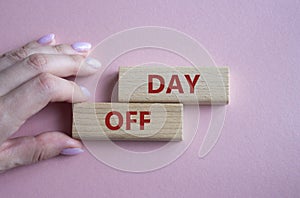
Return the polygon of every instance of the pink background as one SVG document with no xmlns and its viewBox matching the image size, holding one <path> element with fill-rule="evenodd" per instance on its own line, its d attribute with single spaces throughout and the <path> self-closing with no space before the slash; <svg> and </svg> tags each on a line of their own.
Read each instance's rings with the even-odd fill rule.
<svg viewBox="0 0 300 198">
<path fill-rule="evenodd" d="M 222 134 L 217 144 L 204 160 L 197 157 L 198 150 L 204 135 L 208 117 L 203 107 L 204 120 L 192 145 L 178 160 L 166 167 L 153 172 L 135 174 L 118 171 L 99 162 L 88 152 L 75 157 L 58 157 L 33 165 L 16 169 L 0 175 L 0 197 L 7 197 L 273 197 L 300 197 L 300 181 L 299 110 L 300 104 L 299 65 L 300 22 L 300 1 L 234 1 L 108 1 L 68 1 L 55 0 L 44 2 L 33 0 L 26 3 L 21 1 L 0 1 L 0 25 L 1 53 L 17 47 L 31 40 L 52 32 L 56 33 L 58 42 L 71 43 L 77 41 L 88 41 L 95 45 L 100 41 L 112 34 L 122 30 L 138 26 L 150 25 L 171 27 L 187 33 L 202 43 L 211 54 L 218 65 L 229 65 L 231 70 L 231 103 L 228 107 Z M 71 105 L 61 103 L 50 105 L 26 123 L 17 135 L 37 134 L 43 131 L 58 130 L 70 133 L 71 123 Z M 142 55 L 140 58 L 119 60 L 118 64 L 123 63 L 129 64 L 144 60 Z"/>
</svg>

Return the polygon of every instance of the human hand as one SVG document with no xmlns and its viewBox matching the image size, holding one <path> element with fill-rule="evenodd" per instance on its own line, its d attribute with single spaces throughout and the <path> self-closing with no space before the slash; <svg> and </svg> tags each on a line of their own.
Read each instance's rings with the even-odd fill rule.
<svg viewBox="0 0 300 198">
<path fill-rule="evenodd" d="M 56 156 L 60 154 L 69 155 L 74 155 L 83 152 L 81 143 L 60 132 L 50 132 L 42 133 L 34 137 L 21 137 L 8 139 L 12 134 L 16 132 L 27 119 L 38 112 L 50 102 L 56 102 L 63 101 L 75 103 L 85 101 L 89 96 L 89 90 L 63 78 L 68 76 L 77 75 L 82 76 L 94 74 L 101 66 L 100 62 L 95 59 L 86 57 L 91 47 L 90 43 L 80 42 L 70 45 L 65 44 L 55 45 L 55 41 L 54 34 L 49 34 L 36 41 L 33 41 L 18 49 L 11 51 L 0 56 L 0 155 L 0 172 L 19 166 L 33 163 Z"/>
</svg>

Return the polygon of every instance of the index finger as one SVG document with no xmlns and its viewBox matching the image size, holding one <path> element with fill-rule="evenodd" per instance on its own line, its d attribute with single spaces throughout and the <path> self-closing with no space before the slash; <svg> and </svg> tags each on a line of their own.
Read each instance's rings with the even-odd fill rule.
<svg viewBox="0 0 300 198">
<path fill-rule="evenodd" d="M 63 101 L 76 103 L 77 102 L 82 102 L 87 100 L 89 96 L 89 91 L 85 88 L 79 86 L 73 82 L 69 81 L 47 73 L 44 73 L 34 78 L 17 88 L 10 92 L 4 96 L 0 97 L 0 107 L 1 111 L 0 116 L 0 122 L 1 126 L 0 131 L 0 144 L 4 141 L 11 135 L 30 117 L 38 112 L 46 106 L 50 102 L 58 102 Z"/>
</svg>

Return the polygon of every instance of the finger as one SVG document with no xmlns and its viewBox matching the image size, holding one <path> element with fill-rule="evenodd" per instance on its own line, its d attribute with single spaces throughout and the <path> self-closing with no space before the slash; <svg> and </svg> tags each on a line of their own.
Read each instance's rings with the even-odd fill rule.
<svg viewBox="0 0 300 198">
<path fill-rule="evenodd" d="M 66 44 L 62 44 L 51 46 L 46 46 L 30 47 L 25 46 L 19 49 L 15 50 L 12 51 L 5 54 L 0 57 L 0 71 L 1 71 L 14 64 L 24 59 L 33 54 L 39 53 L 48 54 L 66 54 L 70 55 L 75 54 L 79 54 L 85 57 L 88 55 L 88 49 L 90 49 L 90 47 L 82 48 L 78 48 L 74 49 L 76 45 L 75 46 L 76 43 L 71 46 Z M 30 43 L 32 45 L 30 46 L 35 46 L 35 44 L 40 45 L 36 42 Z"/>
<path fill-rule="evenodd" d="M 1 113 L 0 115 L 1 131 L 3 131 L 0 138 L 0 143 L 4 141 L 12 134 L 30 117 L 35 114 L 43 108 L 50 102 L 66 101 L 69 102 L 82 102 L 87 100 L 90 94 L 86 88 L 79 86 L 73 82 L 60 78 L 50 74 L 44 73 L 34 78 L 0 98 L 0 105 Z"/>
<path fill-rule="evenodd" d="M 0 146 L 0 172 L 3 172 L 12 168 L 19 166 L 31 164 L 36 162 L 54 157 L 62 153 L 66 153 L 70 155 L 75 155 L 83 152 L 82 145 L 79 141 L 75 140 L 64 134 L 59 132 L 48 132 L 40 134 L 34 137 L 20 137 L 8 140 Z"/>
<path fill-rule="evenodd" d="M 55 44 L 55 35 L 53 34 L 47 34 L 39 39 L 28 43 L 25 45 L 17 49 L 9 51 L 1 56 L 0 57 L 0 71 L 17 62 L 25 58 L 30 55 L 31 52 L 32 54 L 32 50 L 43 46 L 51 45 Z"/>
<path fill-rule="evenodd" d="M 49 35 L 45 35 L 47 36 L 43 37 L 36 41 L 33 41 L 20 48 L 16 50 L 13 50 L 5 54 L 0 57 L 0 71 L 31 55 L 36 53 L 53 54 L 79 54 L 84 56 L 88 56 L 88 52 L 91 48 L 91 44 L 86 42 L 77 42 L 71 45 L 64 44 L 54 45 L 53 45 L 55 42 L 54 35 L 51 41 L 49 42 Z M 48 38 L 48 39 L 44 39 L 44 38 Z"/>
<path fill-rule="evenodd" d="M 27 81 L 41 73 L 50 73 L 57 76 L 61 77 L 65 77 L 73 75 L 77 75 L 82 76 L 94 74 L 101 67 L 101 63 L 95 59 L 89 57 L 86 59 L 80 55 L 68 55 L 38 54 L 34 54 L 20 62 L 18 62 L 12 66 L 0 72 L 0 96 L 5 94 Z"/>
<path fill-rule="evenodd" d="M 90 75 L 96 72 L 101 67 L 101 63 L 95 59 L 89 57 L 85 60 L 83 56 L 77 55 L 58 55 L 38 54 L 34 54 L 20 62 L 18 62 L 12 66 L 0 72 L 0 96 L 1 96 L 37 75 L 43 72 L 47 72 L 51 73 L 60 77 L 64 77 L 72 75 L 77 75 L 81 76 Z"/>
</svg>

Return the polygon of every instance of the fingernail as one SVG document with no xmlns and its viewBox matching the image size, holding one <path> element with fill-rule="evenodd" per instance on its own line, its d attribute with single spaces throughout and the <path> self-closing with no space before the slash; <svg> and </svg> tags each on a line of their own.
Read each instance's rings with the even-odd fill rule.
<svg viewBox="0 0 300 198">
<path fill-rule="evenodd" d="M 83 52 L 87 51 L 91 49 L 91 44 L 86 42 L 77 42 L 71 45 L 73 49 L 79 52 Z"/>
<path fill-rule="evenodd" d="M 96 69 L 100 68 L 101 67 L 101 63 L 96 59 L 89 57 L 87 58 L 86 58 L 85 62 L 92 67 Z"/>
<path fill-rule="evenodd" d="M 38 40 L 37 42 L 41 44 L 46 44 L 50 43 L 54 40 L 55 36 L 56 35 L 52 33 L 44 36 L 39 39 Z"/>
<path fill-rule="evenodd" d="M 74 147 L 74 148 L 78 147 L 78 142 L 79 144 L 81 143 L 77 140 L 73 139 L 69 139 L 68 141 L 67 139 L 66 145 L 70 147 Z"/>
<path fill-rule="evenodd" d="M 65 148 L 67 149 L 63 149 L 60 153 L 60 154 L 65 155 L 76 155 L 84 152 L 84 150 L 80 148 Z"/>
<path fill-rule="evenodd" d="M 90 97 L 90 93 L 88 89 L 82 86 L 80 86 L 81 89 L 84 95 L 88 98 Z"/>
</svg>

